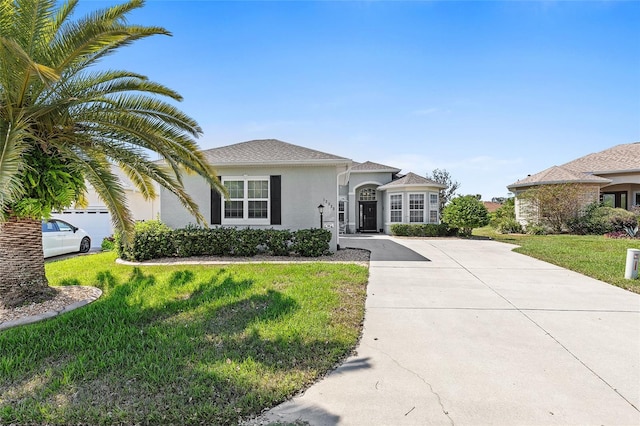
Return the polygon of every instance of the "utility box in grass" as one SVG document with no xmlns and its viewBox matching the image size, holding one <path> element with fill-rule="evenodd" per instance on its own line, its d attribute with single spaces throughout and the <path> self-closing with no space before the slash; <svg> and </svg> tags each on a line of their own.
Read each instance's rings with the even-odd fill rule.
<svg viewBox="0 0 640 426">
<path fill-rule="evenodd" d="M 625 279 L 638 279 L 638 269 L 640 261 L 640 250 L 636 249 L 627 249 L 627 253 L 625 273 Z"/>
</svg>

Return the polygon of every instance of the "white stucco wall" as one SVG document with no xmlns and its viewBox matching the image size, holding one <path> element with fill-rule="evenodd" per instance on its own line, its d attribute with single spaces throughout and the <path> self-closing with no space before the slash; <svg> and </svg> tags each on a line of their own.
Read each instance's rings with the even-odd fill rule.
<svg viewBox="0 0 640 426">
<path fill-rule="evenodd" d="M 338 242 L 338 232 L 337 213 L 338 205 L 337 182 L 337 173 L 346 170 L 346 166 L 316 166 L 308 165 L 303 167 L 297 166 L 257 167 L 217 167 L 216 171 L 218 176 L 252 176 L 261 177 L 275 175 L 281 175 L 281 194 L 282 198 L 281 209 L 282 225 L 251 225 L 251 227 L 295 230 L 300 229 L 316 228 L 320 227 L 320 217 L 317 207 L 320 203 L 325 206 L 323 216 L 324 228 L 332 231 L 331 250 L 336 250 Z M 180 228 L 190 224 L 195 224 L 195 220 L 179 202 L 177 198 L 166 190 L 162 190 L 160 214 L 161 220 L 172 228 Z M 211 200 L 210 189 L 205 180 L 198 176 L 186 176 L 184 180 L 185 188 L 192 196 L 198 205 L 201 212 L 209 224 L 211 217 Z M 223 218 L 222 226 L 226 226 Z"/>
</svg>

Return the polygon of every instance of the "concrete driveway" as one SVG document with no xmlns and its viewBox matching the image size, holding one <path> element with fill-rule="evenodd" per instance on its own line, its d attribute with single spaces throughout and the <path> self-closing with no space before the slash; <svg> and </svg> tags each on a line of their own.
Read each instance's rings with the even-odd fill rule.
<svg viewBox="0 0 640 426">
<path fill-rule="evenodd" d="M 640 296 L 581 275 L 513 252 L 511 245 L 490 241 L 447 239 L 420 240 L 376 237 L 341 239 L 341 245 L 347 247 L 371 247 L 373 251 L 363 336 L 355 356 L 304 393 L 268 412 L 261 422 L 305 422 L 316 425 L 640 425 Z M 405 250 L 408 260 L 387 251 Z"/>
</svg>

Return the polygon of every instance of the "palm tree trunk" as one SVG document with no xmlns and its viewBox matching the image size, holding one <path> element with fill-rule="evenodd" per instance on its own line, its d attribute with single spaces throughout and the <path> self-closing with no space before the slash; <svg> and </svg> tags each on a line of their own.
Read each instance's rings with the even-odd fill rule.
<svg viewBox="0 0 640 426">
<path fill-rule="evenodd" d="M 0 224 L 0 306 L 11 307 L 19 306 L 29 302 L 38 302 L 50 297 L 54 292 L 49 286 L 45 275 L 41 227 L 41 221 L 30 219 L 19 219 L 11 217 L 5 222 Z"/>
</svg>

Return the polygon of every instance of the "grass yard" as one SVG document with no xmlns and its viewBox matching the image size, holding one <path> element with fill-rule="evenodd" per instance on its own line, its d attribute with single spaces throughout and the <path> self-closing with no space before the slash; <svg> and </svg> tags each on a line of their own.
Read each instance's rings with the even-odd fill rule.
<svg viewBox="0 0 640 426">
<path fill-rule="evenodd" d="M 489 227 L 474 230 L 474 235 L 489 237 L 498 241 L 520 245 L 515 251 L 586 275 L 636 293 L 640 293 L 640 280 L 628 280 L 624 278 L 627 248 L 640 249 L 640 240 L 622 239 L 612 239 L 601 236 L 553 235 L 530 235 L 498 234 Z"/>
<path fill-rule="evenodd" d="M 219 266 L 156 266 L 134 267 L 114 264 L 115 254 L 101 253 L 46 264 L 47 274 L 52 285 L 93 285 L 101 288 L 105 294 L 93 304 L 47 321 L 0 332 L 0 424 L 176 424 L 236 424 L 240 418 L 255 414 L 282 401 L 312 383 L 349 354 L 358 340 L 363 317 L 368 271 L 364 266 L 341 264 L 243 264 Z"/>
</svg>

